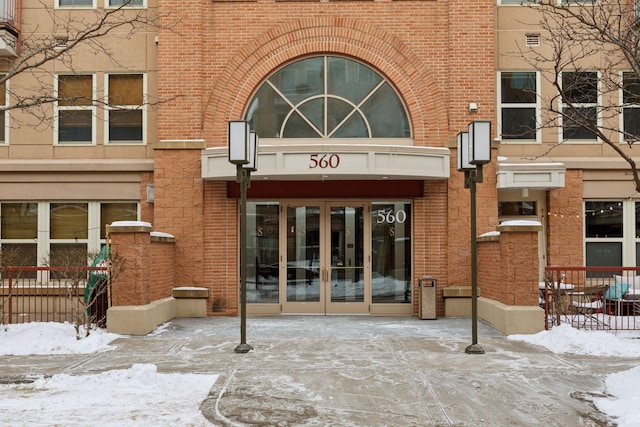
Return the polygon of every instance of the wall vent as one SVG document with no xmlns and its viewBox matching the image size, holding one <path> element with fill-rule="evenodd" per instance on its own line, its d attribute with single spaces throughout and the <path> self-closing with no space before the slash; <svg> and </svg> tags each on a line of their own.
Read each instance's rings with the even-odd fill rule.
<svg viewBox="0 0 640 427">
<path fill-rule="evenodd" d="M 533 47 L 540 46 L 540 34 L 526 34 L 526 38 L 525 43 L 526 41 L 526 46 Z"/>
</svg>

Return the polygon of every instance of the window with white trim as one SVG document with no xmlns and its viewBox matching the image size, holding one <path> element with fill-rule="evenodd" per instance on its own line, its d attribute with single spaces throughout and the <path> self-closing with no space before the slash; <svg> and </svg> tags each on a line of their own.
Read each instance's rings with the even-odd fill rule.
<svg viewBox="0 0 640 427">
<path fill-rule="evenodd" d="M 56 6 L 62 8 L 70 8 L 74 7 L 85 8 L 96 8 L 96 0 L 56 0 Z"/>
<path fill-rule="evenodd" d="M 561 99 L 561 107 L 562 115 L 561 119 L 562 127 L 562 140 L 569 141 L 597 141 L 597 135 L 592 131 L 584 126 L 584 121 L 580 118 L 586 118 L 596 124 L 598 123 L 598 76 L 597 72 L 584 71 L 573 71 L 571 72 L 562 72 L 561 78 L 563 99 Z"/>
<path fill-rule="evenodd" d="M 56 114 L 55 131 L 56 143 L 61 145 L 74 144 L 91 144 L 95 142 L 95 106 L 93 101 L 95 92 L 95 75 L 58 75 L 56 79 L 56 91 L 57 101 L 55 105 Z"/>
<path fill-rule="evenodd" d="M 111 74 L 106 76 L 107 106 L 107 122 L 106 129 L 107 135 L 105 139 L 109 143 L 144 143 L 146 111 L 144 107 L 144 92 L 145 80 L 143 74 Z"/>
<path fill-rule="evenodd" d="M 70 249 L 91 253 L 99 251 L 106 241 L 106 225 L 116 221 L 135 221 L 139 219 L 139 207 L 137 202 L 76 202 L 72 201 L 50 202 L 12 202 L 0 202 L 0 250 L 15 259 L 16 265 L 40 265 L 49 258 L 54 266 L 61 256 Z"/>
<path fill-rule="evenodd" d="M 634 72 L 624 72 L 622 75 L 623 82 L 622 87 L 622 99 L 623 109 L 622 126 L 624 137 L 623 142 L 638 141 L 640 138 L 640 79 Z"/>
<path fill-rule="evenodd" d="M 538 133 L 537 128 L 539 109 L 539 103 L 537 74 L 535 71 L 527 72 L 520 71 L 516 72 L 499 71 L 499 87 L 500 113 L 499 120 L 500 132 L 502 141 L 524 142 L 529 141 L 536 142 Z"/>
<path fill-rule="evenodd" d="M 633 200 L 596 200 L 584 202 L 585 258 L 586 266 L 640 266 L 640 203 Z"/>
<path fill-rule="evenodd" d="M 311 138 L 324 139 L 347 138 L 411 138 L 411 132 L 408 116 L 404 104 L 391 84 L 375 70 L 359 62 L 347 58 L 331 56 L 316 56 L 295 61 L 276 71 L 261 85 L 249 104 L 246 117 L 260 138 Z"/>
<path fill-rule="evenodd" d="M 0 110 L 0 144 L 4 144 L 8 142 L 8 115 L 9 115 L 7 110 Z M 8 83 L 9 82 L 5 81 L 0 83 L 0 106 L 7 107 L 9 98 L 7 90 Z"/>
<path fill-rule="evenodd" d="M 105 0 L 105 7 L 113 8 L 122 7 L 146 7 L 146 0 Z"/>
</svg>

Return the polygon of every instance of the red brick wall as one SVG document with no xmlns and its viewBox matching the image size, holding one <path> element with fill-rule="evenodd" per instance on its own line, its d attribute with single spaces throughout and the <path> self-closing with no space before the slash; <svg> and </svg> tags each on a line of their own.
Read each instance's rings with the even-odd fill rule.
<svg viewBox="0 0 640 427">
<path fill-rule="evenodd" d="M 584 231 L 583 226 L 583 175 L 581 170 L 567 170 L 565 174 L 565 187 L 548 191 L 548 213 L 547 217 L 548 223 L 548 256 L 547 265 L 552 266 L 579 266 L 584 265 L 583 244 Z"/>
<path fill-rule="evenodd" d="M 203 182 L 201 175 L 200 150 L 168 150 L 155 150 L 155 177 L 154 228 L 176 236 L 175 286 L 202 286 L 203 280 L 203 226 L 204 222 L 203 207 Z"/>
<path fill-rule="evenodd" d="M 538 293 L 539 261 L 537 249 L 538 231 L 501 231 L 499 241 L 478 242 L 478 287 L 482 297 L 497 301 L 512 306 L 529 306 L 538 304 Z"/>
<path fill-rule="evenodd" d="M 171 291 L 174 286 L 174 269 L 175 247 L 173 242 L 160 242 L 152 241 L 149 232 L 112 232 L 111 237 L 112 252 L 123 261 L 122 270 L 113 276 L 111 293 L 113 306 L 134 305 L 144 305 L 156 300 L 171 296 Z"/>
<path fill-rule="evenodd" d="M 254 91 L 269 74 L 290 61 L 308 55 L 328 53 L 353 57 L 377 69 L 394 84 L 409 113 L 416 146 L 450 147 L 455 135 L 475 119 L 493 119 L 495 111 L 494 38 L 494 2 L 486 0 L 473 2 L 420 1 L 406 2 L 383 0 L 372 2 L 252 2 L 197 0 L 159 1 L 159 12 L 181 17 L 177 31 L 159 31 L 159 98 L 171 101 L 159 105 L 159 140 L 205 140 L 207 147 L 226 146 L 227 120 L 240 118 Z M 227 199 L 223 183 L 201 183 L 198 152 L 183 150 L 156 150 L 156 176 L 155 226 L 178 236 L 176 275 L 177 283 L 210 287 L 209 314 L 237 314 L 237 242 L 236 201 Z M 440 288 L 453 284 L 469 284 L 468 190 L 462 188 L 462 176 L 455 171 L 455 154 L 452 150 L 452 176 L 449 182 L 426 182 L 424 198 L 415 200 L 415 278 L 425 274 L 437 276 Z M 479 231 L 487 231 L 497 225 L 497 199 L 494 169 L 488 166 L 485 184 L 479 186 Z M 468 111 L 469 102 L 478 103 L 479 111 L 473 114 Z M 437 312 L 443 314 L 441 298 Z"/>
<path fill-rule="evenodd" d="M 152 240 L 149 251 L 150 257 L 148 261 L 151 273 L 149 291 L 151 301 L 157 300 L 172 296 L 172 288 L 174 287 L 175 263 L 175 243 L 171 242 L 153 242 Z"/>
</svg>

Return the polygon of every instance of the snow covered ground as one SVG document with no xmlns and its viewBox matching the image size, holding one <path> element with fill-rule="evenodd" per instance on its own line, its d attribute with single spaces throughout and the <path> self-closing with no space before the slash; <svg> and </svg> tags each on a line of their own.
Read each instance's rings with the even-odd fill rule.
<svg viewBox="0 0 640 427">
<path fill-rule="evenodd" d="M 196 426 L 211 426 L 198 409 L 217 379 L 219 375 L 159 373 L 154 364 L 139 364 L 123 370 L 115 370 L 94 374 L 73 376 L 62 374 L 39 378 L 29 383 L 0 384 L 0 425 L 7 426 L 38 425 L 87 425 L 116 426 L 131 425 L 132 420 L 138 425 L 171 426 L 183 425 Z M 7 330 L 0 329 L 0 355 L 53 354 L 84 354 L 111 351 L 110 342 L 122 336 L 107 333 L 103 330 L 94 331 L 87 339 L 76 340 L 73 328 L 70 324 L 48 323 L 10 324 Z M 610 356 L 636 358 L 640 357 L 640 335 L 616 335 L 607 332 L 577 330 L 565 324 L 550 330 L 531 335 L 512 335 L 507 338 L 542 346 L 553 352 L 601 356 Z M 595 399 L 598 409 L 615 418 L 619 426 L 638 426 L 640 418 L 640 366 L 630 370 L 609 375 L 606 380 L 606 391 L 610 396 Z"/>
<path fill-rule="evenodd" d="M 159 373 L 154 364 L 137 364 L 126 370 L 115 370 L 89 375 L 72 375 L 60 374 L 38 379 L 32 383 L 10 384 L 0 384 L 0 426 L 85 426 L 94 425 L 119 427 L 128 425 L 171 426 L 211 426 L 198 409 L 219 375 Z M 7 331 L 0 329 L 0 355 L 53 354 L 84 354 L 112 350 L 108 343 L 121 336 L 107 333 L 103 330 L 93 331 L 88 338 L 76 341 L 74 328 L 71 324 L 50 323 L 10 324 Z"/>
<path fill-rule="evenodd" d="M 565 353 L 598 356 L 610 356 L 636 358 L 640 358 L 640 334 L 636 331 L 615 335 L 611 332 L 578 330 L 566 324 L 562 324 L 549 330 L 530 335 L 510 335 L 509 339 L 527 342 L 545 347 L 555 353 Z M 606 379 L 606 391 L 609 397 L 594 399 L 594 403 L 600 411 L 610 416 L 615 417 L 619 427 L 627 427 L 640 426 L 640 383 L 640 366 L 627 371 L 610 374 Z"/>
</svg>

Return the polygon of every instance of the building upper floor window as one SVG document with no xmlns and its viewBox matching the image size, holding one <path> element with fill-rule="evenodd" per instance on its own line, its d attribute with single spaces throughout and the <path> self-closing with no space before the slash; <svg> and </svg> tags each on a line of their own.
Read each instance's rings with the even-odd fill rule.
<svg viewBox="0 0 640 427">
<path fill-rule="evenodd" d="M 107 88 L 107 108 L 106 112 L 108 125 L 106 126 L 107 134 L 106 140 L 110 143 L 142 143 L 144 140 L 144 125 L 145 121 L 144 96 L 144 74 L 112 74 L 107 76 L 106 82 Z"/>
<path fill-rule="evenodd" d="M 48 258 L 55 265 L 60 256 L 70 250 L 77 250 L 95 254 L 106 241 L 106 225 L 118 221 L 135 221 L 139 219 L 139 203 L 130 201 L 50 202 L 39 202 L 0 202 L 0 250 L 12 257 L 16 265 L 40 265 Z"/>
<path fill-rule="evenodd" d="M 93 102 L 95 91 L 95 79 L 93 75 L 58 75 L 56 81 L 57 101 L 55 107 L 56 111 L 55 134 L 57 144 L 90 144 L 95 142 L 95 107 Z"/>
<path fill-rule="evenodd" d="M 84 7 L 95 8 L 96 6 L 96 0 L 57 0 L 57 6 L 60 7 Z"/>
<path fill-rule="evenodd" d="M 107 0 L 108 2 L 108 6 L 111 7 L 121 7 L 119 6 L 128 7 L 142 7 L 146 6 L 146 0 Z"/>
<path fill-rule="evenodd" d="M 536 72 L 503 72 L 499 73 L 500 83 L 499 87 L 500 111 L 499 122 L 502 141 L 537 141 L 537 126 L 539 110 L 537 89 L 538 85 Z"/>
<path fill-rule="evenodd" d="M 8 125 L 8 112 L 5 110 L 0 110 L 0 144 L 7 143 L 7 132 L 6 132 Z M 7 89 L 7 82 L 5 81 L 0 83 L 0 106 L 6 107 L 8 102 Z"/>
<path fill-rule="evenodd" d="M 288 64 L 271 75 L 258 89 L 247 109 L 246 118 L 261 138 L 411 138 L 411 133 L 407 112 L 399 96 L 387 80 L 374 70 L 356 61 L 342 57 L 319 56 L 307 58 Z"/>
<path fill-rule="evenodd" d="M 598 138 L 595 133 L 584 125 L 586 119 L 595 124 L 598 124 L 598 76 L 597 72 L 583 71 L 573 71 L 571 72 L 562 72 L 561 78 L 562 88 L 562 98 L 561 102 L 562 120 L 562 140 L 571 140 L 594 141 Z"/>
<path fill-rule="evenodd" d="M 629 72 L 624 72 L 622 76 L 623 81 L 622 90 L 623 114 L 623 120 L 622 127 L 624 134 L 624 142 L 637 141 L 640 139 L 640 79 L 635 73 Z"/>
</svg>

